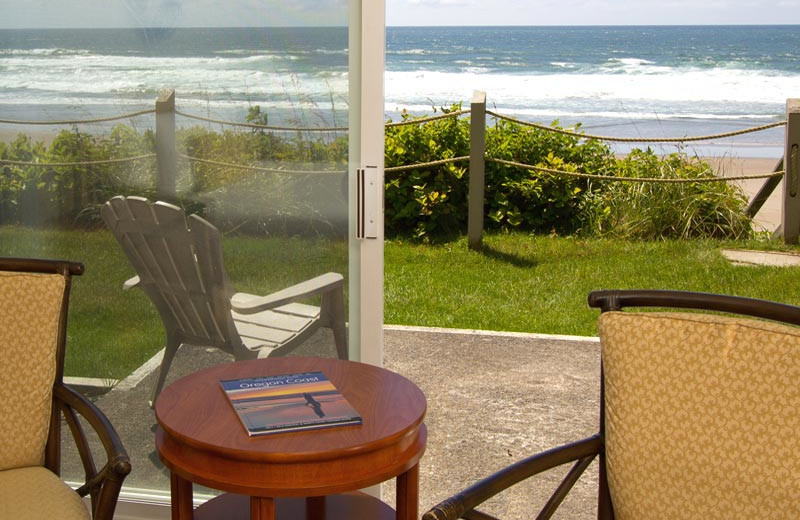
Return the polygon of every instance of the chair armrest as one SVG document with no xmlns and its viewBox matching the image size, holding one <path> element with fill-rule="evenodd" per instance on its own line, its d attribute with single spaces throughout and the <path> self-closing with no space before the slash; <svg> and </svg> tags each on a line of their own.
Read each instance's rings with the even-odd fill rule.
<svg viewBox="0 0 800 520">
<path fill-rule="evenodd" d="M 343 286 L 343 275 L 330 272 L 281 290 L 266 296 L 256 296 L 244 293 L 235 293 L 231 299 L 231 306 L 234 311 L 243 314 L 250 314 L 274 308 L 294 301 L 298 299 L 330 292 L 338 289 L 341 290 Z"/>
<path fill-rule="evenodd" d="M 534 475 L 569 462 L 578 461 L 582 466 L 574 475 L 571 471 L 545 507 L 557 506 L 583 471 L 602 448 L 602 440 L 599 434 L 586 439 L 552 449 L 524 459 L 504 468 L 455 495 L 441 502 L 423 515 L 422 520 L 456 520 L 471 512 L 482 503 L 512 486 Z M 476 511 L 475 518 L 493 518 Z M 567 481 L 572 477 L 571 482 Z"/>
<path fill-rule="evenodd" d="M 103 413 L 91 402 L 78 392 L 64 385 L 55 385 L 54 390 L 54 398 L 59 401 L 65 418 L 74 438 L 86 475 L 86 483 L 76 490 L 81 496 L 91 495 L 94 520 L 106 519 L 111 520 L 123 481 L 131 470 L 130 460 L 116 431 Z M 76 415 L 81 415 L 93 429 L 104 448 L 107 461 L 100 470 L 96 469 L 87 437 Z"/>
<path fill-rule="evenodd" d="M 132 288 L 137 287 L 140 283 L 140 279 L 138 275 L 126 280 L 123 284 L 123 290 L 128 290 Z"/>
</svg>

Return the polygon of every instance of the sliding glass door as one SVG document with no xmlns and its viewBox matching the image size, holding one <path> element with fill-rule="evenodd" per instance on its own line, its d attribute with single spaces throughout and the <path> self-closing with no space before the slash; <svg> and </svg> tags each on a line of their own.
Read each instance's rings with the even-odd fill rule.
<svg viewBox="0 0 800 520">
<path fill-rule="evenodd" d="M 235 291 L 265 295 L 330 271 L 344 275 L 350 358 L 379 364 L 382 359 L 383 239 L 382 220 L 384 3 L 355 0 L 191 2 L 111 2 L 99 9 L 94 1 L 6 5 L 0 25 L 0 256 L 65 258 L 85 263 L 87 274 L 75 280 L 70 315 L 66 375 L 94 399 L 119 431 L 135 468 L 126 483 L 126 496 L 166 496 L 170 479 L 154 453 L 154 415 L 147 403 L 162 359 L 166 332 L 155 306 L 140 289 L 123 290 L 123 284 L 137 274 L 102 218 L 103 205 L 117 195 L 171 203 L 187 214 L 198 214 L 220 232 L 225 271 Z M 180 347 L 166 382 L 205 366 L 234 360 L 221 350 L 207 347 Z M 295 352 L 302 355 L 336 356 L 332 333 L 324 328 Z M 66 445 L 65 478 L 82 476 L 82 470 Z M 373 233 L 356 237 L 366 207 Z M 369 189 L 358 191 L 358 178 L 366 169 Z"/>
</svg>

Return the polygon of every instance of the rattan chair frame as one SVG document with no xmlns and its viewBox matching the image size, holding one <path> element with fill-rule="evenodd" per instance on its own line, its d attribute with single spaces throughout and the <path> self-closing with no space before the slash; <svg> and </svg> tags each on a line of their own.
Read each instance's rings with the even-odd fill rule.
<svg viewBox="0 0 800 520">
<path fill-rule="evenodd" d="M 510 487 L 530 477 L 561 465 L 572 463 L 571 469 L 537 515 L 537 520 L 546 520 L 552 516 L 582 474 L 594 459 L 598 459 L 599 480 L 597 503 L 597 519 L 602 520 L 611 520 L 615 518 L 607 481 L 604 439 L 605 435 L 604 402 L 605 396 L 601 361 L 599 430 L 597 434 L 577 442 L 555 448 L 522 460 L 499 471 L 436 505 L 423 515 L 423 520 L 499 520 L 495 517 L 474 508 Z M 725 313 L 770 320 L 800 326 L 800 307 L 770 301 L 726 295 L 681 291 L 655 290 L 606 290 L 591 292 L 588 297 L 589 306 L 599 308 L 601 312 L 618 311 L 631 307 L 691 309 Z"/>
<path fill-rule="evenodd" d="M 85 474 L 85 481 L 76 491 L 81 497 L 90 496 L 93 520 L 112 520 L 123 481 L 131 470 L 130 460 L 117 433 L 106 417 L 92 402 L 65 384 L 63 378 L 67 331 L 67 319 L 72 277 L 83 274 L 84 264 L 62 260 L 20 258 L 0 258 L 0 271 L 55 274 L 63 275 L 66 281 L 60 311 L 57 333 L 56 358 L 56 370 L 53 389 L 53 401 L 49 428 L 45 451 L 45 467 L 57 475 L 61 474 L 61 445 L 62 415 L 69 428 L 78 451 Z M 98 469 L 90 445 L 89 438 L 83 426 L 84 421 L 90 426 L 102 444 L 106 459 L 105 463 Z"/>
</svg>

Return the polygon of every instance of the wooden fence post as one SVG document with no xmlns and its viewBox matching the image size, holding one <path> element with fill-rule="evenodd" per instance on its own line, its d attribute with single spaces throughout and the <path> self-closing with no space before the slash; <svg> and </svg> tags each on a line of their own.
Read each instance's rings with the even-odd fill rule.
<svg viewBox="0 0 800 520">
<path fill-rule="evenodd" d="M 486 120 L 486 93 L 482 91 L 474 91 L 471 104 L 470 143 L 469 176 L 468 211 L 468 247 L 473 250 L 480 250 L 482 244 L 484 195 L 485 183 L 485 142 Z"/>
<path fill-rule="evenodd" d="M 784 244 L 796 244 L 800 235 L 800 99 L 787 99 L 786 106 L 787 121 L 785 133 L 784 168 L 785 172 L 784 179 L 784 191 L 781 228 Z"/>
<path fill-rule="evenodd" d="M 166 90 L 160 94 L 156 102 L 156 140 L 157 172 L 156 191 L 159 199 L 173 200 L 176 195 L 177 153 L 175 142 L 175 90 Z"/>
</svg>

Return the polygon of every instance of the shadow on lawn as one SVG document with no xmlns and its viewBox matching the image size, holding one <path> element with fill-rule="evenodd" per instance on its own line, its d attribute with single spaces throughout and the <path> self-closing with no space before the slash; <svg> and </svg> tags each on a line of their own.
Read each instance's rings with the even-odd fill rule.
<svg viewBox="0 0 800 520">
<path fill-rule="evenodd" d="M 487 257 L 507 263 L 517 267 L 535 267 L 539 263 L 528 258 L 524 258 L 517 255 L 495 249 L 488 245 L 483 243 L 480 253 Z"/>
</svg>

